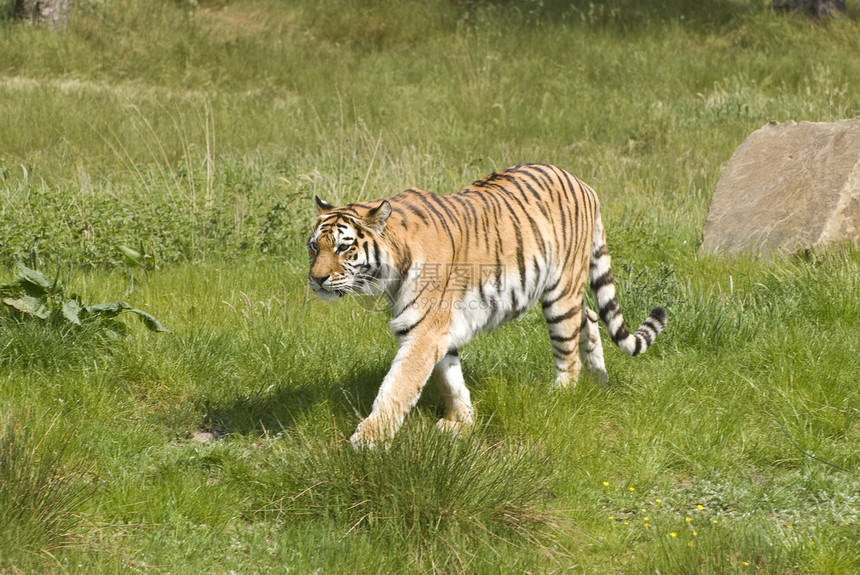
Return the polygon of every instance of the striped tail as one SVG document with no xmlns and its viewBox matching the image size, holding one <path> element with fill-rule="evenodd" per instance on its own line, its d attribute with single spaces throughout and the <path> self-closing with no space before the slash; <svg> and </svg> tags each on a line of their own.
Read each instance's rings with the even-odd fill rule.
<svg viewBox="0 0 860 575">
<path fill-rule="evenodd" d="M 628 355 L 635 356 L 645 352 L 666 325 L 667 315 L 665 308 L 657 307 L 652 309 L 649 316 L 633 334 L 628 331 L 616 296 L 615 284 L 610 264 L 610 256 L 605 240 L 605 232 L 599 210 L 596 213 L 590 270 L 590 286 L 597 302 L 599 315 L 606 326 L 614 343 Z"/>
</svg>

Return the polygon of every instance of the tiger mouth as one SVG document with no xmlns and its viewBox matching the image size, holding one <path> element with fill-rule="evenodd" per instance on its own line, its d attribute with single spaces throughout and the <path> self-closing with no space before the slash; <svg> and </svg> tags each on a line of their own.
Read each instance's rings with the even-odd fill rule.
<svg viewBox="0 0 860 575">
<path fill-rule="evenodd" d="M 330 299 L 335 298 L 339 299 L 344 297 L 348 292 L 348 290 L 341 288 L 327 288 L 317 285 L 312 285 L 311 287 L 315 294 L 322 299 Z"/>
</svg>

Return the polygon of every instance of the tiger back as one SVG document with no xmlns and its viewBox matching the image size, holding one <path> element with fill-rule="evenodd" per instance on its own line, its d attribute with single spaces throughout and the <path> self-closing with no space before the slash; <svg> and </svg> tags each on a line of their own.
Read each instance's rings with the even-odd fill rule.
<svg viewBox="0 0 860 575">
<path fill-rule="evenodd" d="M 562 387 L 575 383 L 583 363 L 599 381 L 608 381 L 597 323 L 599 315 L 616 346 L 632 356 L 644 352 L 666 325 L 666 311 L 657 306 L 635 332 L 629 333 L 618 303 L 596 192 L 576 177 L 555 165 L 527 164 L 496 172 L 454 194 L 440 196 L 413 188 L 385 200 L 358 203 L 336 208 L 316 198 L 319 216 L 308 244 L 310 259 L 309 286 L 322 299 L 337 299 L 348 293 L 379 294 L 387 299 L 392 314 L 391 328 L 401 344 L 367 418 L 361 422 L 351 440 L 355 446 L 367 446 L 391 438 L 415 403 L 432 373 L 446 405 L 440 427 L 456 430 L 473 422 L 473 410 L 460 365 L 458 349 L 479 332 L 490 330 L 521 314 L 540 301 L 546 321 L 556 367 L 555 386 Z M 583 295 L 587 281 L 596 297 L 597 313 L 586 307 Z"/>
</svg>

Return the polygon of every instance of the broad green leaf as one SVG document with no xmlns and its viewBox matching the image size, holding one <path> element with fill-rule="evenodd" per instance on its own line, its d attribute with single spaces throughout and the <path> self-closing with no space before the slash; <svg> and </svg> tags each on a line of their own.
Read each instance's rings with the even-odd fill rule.
<svg viewBox="0 0 860 575">
<path fill-rule="evenodd" d="M 80 327 L 81 323 L 79 316 L 82 308 L 78 301 L 74 299 L 70 299 L 63 304 L 62 311 L 63 316 L 70 322 Z"/>
<path fill-rule="evenodd" d="M 130 309 L 129 305 L 123 302 L 112 302 L 110 303 L 106 303 L 87 306 L 86 311 L 91 314 L 95 314 L 102 315 L 106 317 L 114 317 L 123 310 Z"/>
<path fill-rule="evenodd" d="M 35 297 L 26 296 L 19 299 L 7 298 L 2 299 L 3 303 L 23 313 L 31 315 L 43 320 L 49 318 L 51 313 L 45 305 L 43 300 Z"/>
<path fill-rule="evenodd" d="M 130 310 L 132 312 L 140 316 L 146 327 L 152 331 L 159 332 L 169 332 L 156 318 L 146 312 L 135 308 Z"/>
<path fill-rule="evenodd" d="M 134 250 L 123 245 L 121 245 L 116 247 L 124 256 L 129 264 L 133 267 L 137 267 L 141 265 L 141 261 L 143 257 L 142 254 Z"/>
<path fill-rule="evenodd" d="M 19 284 L 32 296 L 37 297 L 49 292 L 55 291 L 55 282 L 51 279 L 40 272 L 29 268 L 19 262 L 18 266 L 19 270 L 18 279 Z"/>
</svg>

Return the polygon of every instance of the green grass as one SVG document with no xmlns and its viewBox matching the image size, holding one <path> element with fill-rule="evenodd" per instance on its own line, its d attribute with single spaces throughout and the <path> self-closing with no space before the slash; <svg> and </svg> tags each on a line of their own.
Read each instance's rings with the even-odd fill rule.
<svg viewBox="0 0 860 575">
<path fill-rule="evenodd" d="M 829 120 L 860 115 L 860 43 L 857 6 L 839 21 L 816 22 L 770 11 L 763 2 L 399 2 L 238 0 L 78 2 L 68 31 L 60 34 L 15 25 L 8 0 L 0 6 L 0 285 L 10 282 L 37 242 L 42 268 L 87 302 L 124 301 L 161 319 L 171 333 L 155 334 L 129 320 L 130 339 L 111 342 L 92 329 L 53 328 L 0 318 L 0 573 L 370 572 L 781 573 L 851 574 L 860 571 L 860 478 L 803 455 L 783 433 L 820 458 L 860 474 L 860 249 L 846 245 L 764 264 L 751 259 L 722 260 L 696 253 L 709 199 L 725 161 L 748 134 L 770 120 Z M 585 379 L 573 390 L 554 394 L 551 350 L 539 310 L 467 345 L 460 354 L 479 417 L 475 431 L 456 441 L 432 430 L 442 402 L 432 383 L 389 450 L 354 452 L 346 439 L 369 406 L 397 348 L 385 315 L 356 300 L 330 306 L 308 298 L 304 248 L 315 194 L 333 203 L 386 196 L 412 185 L 446 194 L 498 168 L 527 161 L 555 162 L 595 186 L 601 198 L 622 306 L 633 324 L 655 305 L 669 306 L 669 327 L 644 357 L 633 359 L 607 348 L 608 389 Z M 130 270 L 117 247 L 123 245 L 153 256 L 156 269 Z M 197 442 L 206 432 L 225 436 L 219 441 Z"/>
</svg>

